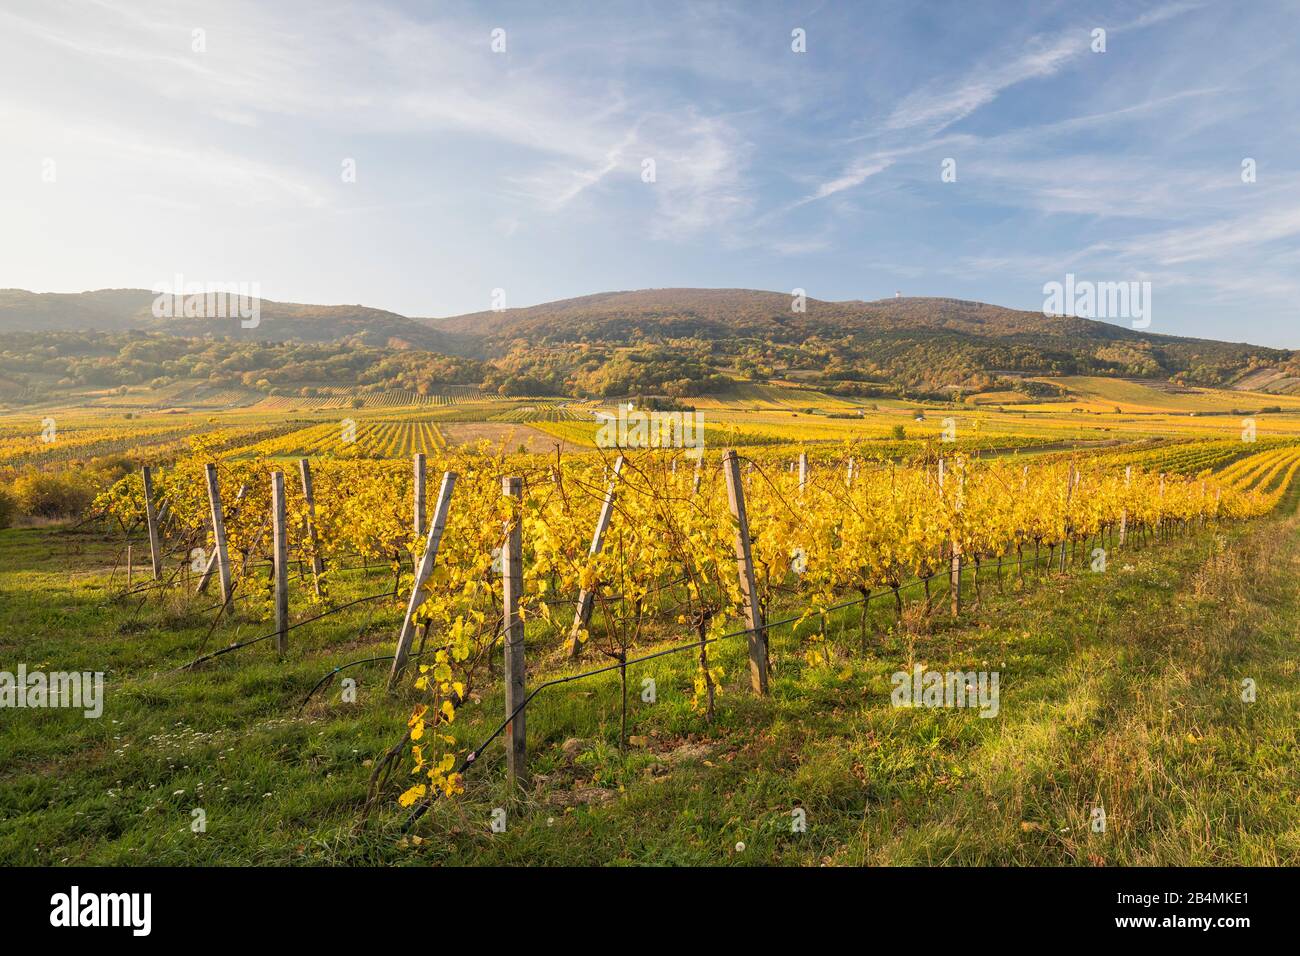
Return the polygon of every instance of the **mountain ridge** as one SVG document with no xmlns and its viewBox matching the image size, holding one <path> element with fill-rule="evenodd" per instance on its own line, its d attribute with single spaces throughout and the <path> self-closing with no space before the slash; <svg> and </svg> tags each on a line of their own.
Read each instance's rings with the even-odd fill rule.
<svg viewBox="0 0 1300 956">
<path fill-rule="evenodd" d="M 935 296 L 832 301 L 754 289 L 666 288 L 606 291 L 524 307 L 435 318 L 407 316 L 362 305 L 314 305 L 261 299 L 258 327 L 244 330 L 236 318 L 157 318 L 151 313 L 155 294 L 147 290 L 106 289 L 80 293 L 36 293 L 13 289 L 0 290 L 0 331 L 160 332 L 194 339 L 223 338 L 255 342 L 349 343 L 387 351 L 417 350 L 492 363 L 492 386 L 567 393 L 574 390 L 649 390 L 687 396 L 735 379 L 767 380 L 789 375 L 847 395 L 929 394 L 1032 389 L 1034 377 L 1078 374 L 1162 379 L 1185 385 L 1230 386 L 1245 379 L 1278 391 L 1300 390 L 1300 354 L 1293 350 L 1172 335 L 1070 316 L 1052 316 L 972 300 Z"/>
</svg>

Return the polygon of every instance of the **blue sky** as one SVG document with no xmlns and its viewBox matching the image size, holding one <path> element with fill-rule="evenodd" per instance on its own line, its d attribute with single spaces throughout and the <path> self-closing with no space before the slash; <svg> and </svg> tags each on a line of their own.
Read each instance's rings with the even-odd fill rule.
<svg viewBox="0 0 1300 956">
<path fill-rule="evenodd" d="M 938 294 L 1041 310 L 1048 281 L 1151 281 L 1153 331 L 1300 347 L 1300 4 L 1293 2 L 896 2 L 683 4 L 96 2 L 8 0 L 0 11 L 0 285 L 49 291 L 151 286 L 180 272 L 188 281 L 258 281 L 266 298 L 319 303 L 363 303 L 421 317 L 487 309 L 497 287 L 510 307 L 611 289 L 684 286 L 796 289 L 826 300 Z M 806 30 L 806 53 L 791 51 L 793 29 Z M 941 182 L 941 162 L 956 160 L 956 182 Z M 1242 183 L 1243 159 L 1256 160 L 1257 181 Z M 1106 52 L 1091 51 L 1095 28 L 1106 29 Z M 643 182 L 643 160 L 655 160 L 655 182 Z M 505 30 L 505 53 L 490 47 L 496 29 Z M 356 161 L 356 182 L 342 178 L 346 159 Z"/>
</svg>

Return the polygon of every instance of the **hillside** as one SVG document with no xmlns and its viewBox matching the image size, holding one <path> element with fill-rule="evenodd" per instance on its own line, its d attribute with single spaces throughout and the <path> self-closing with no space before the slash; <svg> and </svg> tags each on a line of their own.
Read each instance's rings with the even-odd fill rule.
<svg viewBox="0 0 1300 956">
<path fill-rule="evenodd" d="M 714 363 L 749 377 L 767 378 L 790 374 L 856 394 L 888 394 L 891 390 L 976 392 L 1021 385 L 1021 378 L 1046 375 L 1099 375 L 1169 379 L 1185 385 L 1232 386 L 1240 377 L 1263 370 L 1290 392 L 1297 354 L 1286 350 L 1140 332 L 1110 323 L 1017 310 L 972 301 L 926 297 L 836 302 L 807 299 L 805 312 L 794 312 L 789 294 L 746 290 L 706 289 L 663 289 L 599 294 L 523 308 L 423 321 L 445 332 L 478 336 L 480 355 L 496 356 L 525 348 L 530 351 L 580 343 L 629 347 L 699 342 Z"/>
<path fill-rule="evenodd" d="M 1186 386 L 1248 389 L 1286 394 L 1300 391 L 1300 359 L 1295 351 L 1155 334 L 1103 322 L 1041 314 L 971 301 L 927 297 L 835 302 L 807 299 L 805 312 L 793 312 L 789 294 L 738 289 L 662 289 L 603 293 L 523 308 L 422 320 L 360 305 L 321 306 L 261 300 L 259 325 L 244 330 L 237 319 L 157 318 L 152 314 L 153 292 L 124 289 L 64 295 L 0 289 L 0 333 L 94 332 L 101 336 L 146 332 L 197 340 L 223 339 L 244 344 L 287 342 L 365 347 L 394 356 L 408 350 L 485 361 L 482 386 L 498 393 L 600 396 L 655 394 L 682 397 L 725 391 L 738 381 L 794 381 L 845 396 L 935 398 L 981 394 L 1018 401 L 1058 397 L 1055 388 L 1037 379 L 1064 376 L 1135 378 Z M 268 366 L 255 351 L 238 366 L 241 373 Z M 113 364 L 113 348 L 93 349 L 101 366 Z M 121 383 L 101 374 L 102 384 Z"/>
<path fill-rule="evenodd" d="M 476 337 L 478 355 L 499 360 L 506 355 L 513 373 L 555 382 L 575 373 L 590 355 L 572 351 L 576 342 L 587 350 L 630 349 L 643 364 L 661 359 L 665 348 L 676 355 L 689 354 L 734 376 L 761 380 L 791 376 L 843 394 L 937 396 L 1005 391 L 1051 398 L 1053 392 L 1031 378 L 1043 376 L 1119 376 L 1229 389 L 1248 376 L 1281 394 L 1296 390 L 1297 352 L 1260 346 L 1147 333 L 1100 321 L 1050 316 L 959 299 L 909 298 L 840 302 L 807 299 L 805 312 L 793 312 L 789 294 L 737 289 L 657 289 L 593 295 L 535 306 L 424 321 L 445 332 Z"/>
<path fill-rule="evenodd" d="M 415 348 L 446 352 L 456 351 L 452 336 L 393 312 L 359 305 L 306 305 L 261 299 L 258 326 L 244 330 L 236 319 L 156 318 L 151 311 L 156 294 L 144 289 L 104 290 L 80 293 L 36 293 L 11 289 L 0 291 L 0 332 L 65 331 L 158 331 L 188 337 L 231 336 L 262 341 L 332 342 L 347 339 L 372 347 Z"/>
<path fill-rule="evenodd" d="M 1081 332 L 1117 340 L 1137 335 L 1123 328 L 1072 318 L 1060 319 L 978 302 L 936 297 L 912 297 L 882 300 L 830 302 L 807 297 L 803 314 L 792 310 L 792 297 L 786 293 L 736 289 L 654 289 L 598 294 L 496 312 L 481 312 L 439 320 L 425 320 L 447 330 L 477 334 L 490 338 L 531 332 L 598 337 L 612 339 L 652 333 L 693 334 L 714 338 L 776 336 L 831 330 L 941 330 L 1004 338 L 1018 334 L 1061 337 Z"/>
</svg>

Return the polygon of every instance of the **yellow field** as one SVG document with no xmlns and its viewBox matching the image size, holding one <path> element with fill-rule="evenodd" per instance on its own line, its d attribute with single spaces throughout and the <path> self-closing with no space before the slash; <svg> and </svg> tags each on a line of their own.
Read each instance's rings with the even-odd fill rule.
<svg viewBox="0 0 1300 956">
<path fill-rule="evenodd" d="M 149 407 L 135 393 L 95 395 L 85 406 L 36 408 L 0 415 L 0 467 L 20 468 L 118 455 L 163 457 L 185 448 L 195 435 L 220 433 L 224 455 L 285 457 L 318 453 L 339 445 L 337 453 L 394 458 L 482 441 L 513 449 L 520 445 L 536 450 L 594 448 L 598 425 L 592 413 L 616 411 L 611 402 L 485 397 L 467 389 L 454 396 L 418 396 L 409 391 L 358 395 L 341 386 L 322 388 L 312 397 L 261 397 L 237 390 L 168 386 Z M 1172 439 L 1239 442 L 1251 426 L 1259 442 L 1300 437 L 1300 397 L 1199 389 L 1167 391 L 1136 382 L 1086 377 L 1050 379 L 1070 390 L 1074 400 L 1025 404 L 992 401 L 1014 393 L 990 393 L 976 402 L 946 405 L 882 400 L 846 400 L 798 386 L 744 384 L 732 393 L 687 400 L 702 413 L 708 447 L 873 443 L 881 456 L 909 455 L 952 438 L 959 449 L 1049 451 L 1069 446 L 1112 446 Z M 346 420 L 355 421 L 357 443 L 346 449 L 339 436 Z M 172 405 L 182 399 L 213 402 L 211 407 Z M 1243 416 L 1271 405 L 1282 411 Z"/>
<path fill-rule="evenodd" d="M 1171 412 L 1230 413 L 1236 410 L 1256 411 L 1263 407 L 1276 406 L 1286 411 L 1300 411 L 1300 397 L 1254 392 L 1168 386 L 1168 390 L 1129 380 L 1086 376 L 1066 376 L 1031 380 L 1067 388 L 1071 396 L 1068 401 L 1019 405 L 1017 409 L 1037 411 L 1067 411 L 1073 407 L 1099 412 L 1150 413 Z"/>
</svg>

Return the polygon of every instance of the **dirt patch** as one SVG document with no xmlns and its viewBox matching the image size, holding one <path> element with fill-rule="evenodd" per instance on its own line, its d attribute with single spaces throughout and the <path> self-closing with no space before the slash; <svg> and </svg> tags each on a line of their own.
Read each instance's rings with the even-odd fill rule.
<svg viewBox="0 0 1300 956">
<path fill-rule="evenodd" d="M 569 791 L 556 791 L 546 795 L 545 801 L 548 805 L 564 807 L 582 805 L 597 805 L 610 802 L 617 797 L 617 792 L 595 787 L 579 787 Z"/>
<path fill-rule="evenodd" d="M 494 446 L 500 446 L 504 440 L 506 451 L 513 453 L 522 445 L 529 453 L 554 454 L 557 443 L 565 454 L 591 450 L 563 440 L 526 424 L 498 422 L 455 423 L 439 424 L 439 428 L 451 446 L 472 445 L 484 439 L 491 441 Z"/>
</svg>

